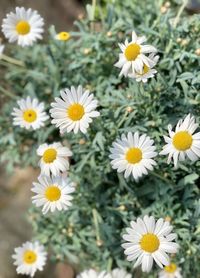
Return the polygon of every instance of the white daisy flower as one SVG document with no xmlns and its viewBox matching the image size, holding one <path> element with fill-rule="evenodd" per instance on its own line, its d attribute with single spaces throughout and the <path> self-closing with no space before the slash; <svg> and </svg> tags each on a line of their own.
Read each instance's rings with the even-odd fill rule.
<svg viewBox="0 0 200 278">
<path fill-rule="evenodd" d="M 177 267 L 178 266 L 174 263 L 169 263 L 171 264 L 165 267 L 164 268 L 161 272 L 160 270 L 159 277 L 160 278 L 182 278 L 181 271 L 181 269 Z"/>
<path fill-rule="evenodd" d="M 125 255 L 127 255 L 127 260 L 130 261 L 136 260 L 134 267 L 136 267 L 142 264 L 142 272 L 148 272 L 152 269 L 153 263 L 153 259 L 157 263 L 159 267 L 163 268 L 163 265 L 166 266 L 170 264 L 170 259 L 167 253 L 176 253 L 178 248 L 178 244 L 172 241 L 176 238 L 176 234 L 172 233 L 171 232 L 173 228 L 168 221 L 164 221 L 161 217 L 156 223 L 153 216 L 149 216 L 145 215 L 143 219 L 137 217 L 137 221 L 131 221 L 131 228 L 127 228 L 126 230 L 128 234 L 123 235 L 124 240 L 129 242 L 121 245 L 125 250 Z"/>
<path fill-rule="evenodd" d="M 45 125 L 44 124 L 44 123 L 49 117 L 44 110 L 44 103 L 39 103 L 38 99 L 34 98 L 35 99 L 31 99 L 30 97 L 25 98 L 27 99 L 22 99 L 18 101 L 17 101 L 19 108 L 14 108 L 12 113 L 13 119 L 13 124 L 22 128 L 29 129 L 31 128 L 35 130 Z"/>
<path fill-rule="evenodd" d="M 50 111 L 52 119 L 52 124 L 56 124 L 56 127 L 59 127 L 61 133 L 67 132 L 68 133 L 73 130 L 75 134 L 80 130 L 81 132 L 86 133 L 87 129 L 92 121 L 92 118 L 98 117 L 100 114 L 95 110 L 97 106 L 97 100 L 95 100 L 93 94 L 89 94 L 88 90 L 83 92 L 82 86 L 78 86 L 77 90 L 73 87 L 71 87 L 71 91 L 68 89 L 61 91 L 61 98 L 55 98 L 55 102 L 50 105 L 53 107 Z"/>
<path fill-rule="evenodd" d="M 149 67 L 145 64 L 144 63 L 142 73 L 137 72 L 128 74 L 129 77 L 132 78 L 136 79 L 137 82 L 143 81 L 141 82 L 146 83 L 148 79 L 154 77 L 154 76 L 157 72 L 158 71 L 153 68 L 157 63 L 159 59 L 159 56 L 154 54 L 153 52 L 152 54 L 150 54 L 148 58 L 152 60 L 152 64 L 151 67 Z"/>
<path fill-rule="evenodd" d="M 4 20 L 3 18 L 2 31 L 7 39 L 12 43 L 16 41 L 17 41 L 18 45 L 20 45 L 23 47 L 32 45 L 36 40 L 41 39 L 42 39 L 43 28 L 44 22 L 43 18 L 39 15 L 37 11 L 33 11 L 32 9 L 25 10 L 25 8 L 23 7 L 17 7 L 15 11 L 15 14 L 14 12 L 10 12 Z"/>
<path fill-rule="evenodd" d="M 4 51 L 5 46 L 0 43 L 0 59 Z"/>
<path fill-rule="evenodd" d="M 148 175 L 148 170 L 152 170 L 156 163 L 153 159 L 157 154 L 155 150 L 154 141 L 150 139 L 150 137 L 145 134 L 139 136 L 138 132 L 133 133 L 129 132 L 128 135 L 122 134 L 121 139 L 117 139 L 112 145 L 112 148 L 110 149 L 111 153 L 109 157 L 112 159 L 111 164 L 113 169 L 117 169 L 118 172 L 125 172 L 124 175 L 127 179 L 131 174 L 136 181 L 143 175 Z"/>
<path fill-rule="evenodd" d="M 61 32 L 57 34 L 56 33 L 55 39 L 63 41 L 68 41 L 71 37 L 70 33 L 66 32 Z"/>
<path fill-rule="evenodd" d="M 92 269 L 84 271 L 77 276 L 77 278 L 110 278 L 108 274 L 104 271 L 100 272 L 98 272 Z"/>
<path fill-rule="evenodd" d="M 132 278 L 132 275 L 128 273 L 123 269 L 117 269 L 119 268 L 112 270 L 111 275 L 111 277 L 109 278 Z"/>
<path fill-rule="evenodd" d="M 18 274 L 21 274 L 30 275 L 32 278 L 37 270 L 38 270 L 42 271 L 46 262 L 47 256 L 47 254 L 45 250 L 43 245 L 41 245 L 37 242 L 32 243 L 30 242 L 26 242 L 20 247 L 14 249 L 15 253 L 12 257 L 15 260 L 14 265 L 18 266 L 16 270 Z"/>
<path fill-rule="evenodd" d="M 68 160 L 72 153 L 68 148 L 64 146 L 60 143 L 46 144 L 47 143 L 40 145 L 38 149 L 37 150 L 37 154 L 42 157 L 41 158 L 39 165 L 41 169 L 41 172 L 43 175 L 50 176 L 51 173 L 54 176 L 59 176 L 61 172 L 66 172 L 69 168 L 69 162 Z"/>
<path fill-rule="evenodd" d="M 41 176 L 38 178 L 38 182 L 34 182 L 33 184 L 33 188 L 30 190 L 35 193 L 36 193 L 36 195 L 32 197 L 32 201 L 36 206 L 37 207 L 43 207 L 42 210 L 43 214 L 45 214 L 50 210 L 52 213 L 56 210 L 66 210 L 72 205 L 71 201 L 73 198 L 71 195 L 75 190 L 74 182 L 73 184 L 70 180 L 71 179 L 60 177 L 53 177 L 53 178 Z"/>
<path fill-rule="evenodd" d="M 152 68 L 154 61 L 145 55 L 147 53 L 152 53 L 158 52 L 156 48 L 150 45 L 142 45 L 146 40 L 145 36 L 139 37 L 138 38 L 136 34 L 133 30 L 132 35 L 132 39 L 129 43 L 127 39 L 126 38 L 125 44 L 119 44 L 119 46 L 122 51 L 122 52 L 119 56 L 119 61 L 114 65 L 117 67 L 122 69 L 120 73 L 120 75 L 128 76 L 129 72 L 134 74 L 137 72 L 142 74 L 143 70 L 144 64 L 150 68 Z"/>
<path fill-rule="evenodd" d="M 194 134 L 195 130 L 200 126 L 196 123 L 195 117 L 189 114 L 183 119 L 179 120 L 176 126 L 175 131 L 172 130 L 172 126 L 170 125 L 168 126 L 169 136 L 164 136 L 164 139 L 167 144 L 163 147 L 163 150 L 159 153 L 162 155 L 168 155 L 168 159 L 167 162 L 170 163 L 172 159 L 173 159 L 175 167 L 177 167 L 178 161 L 185 161 L 187 156 L 191 161 L 195 161 L 199 159 L 200 155 L 200 132 Z"/>
</svg>

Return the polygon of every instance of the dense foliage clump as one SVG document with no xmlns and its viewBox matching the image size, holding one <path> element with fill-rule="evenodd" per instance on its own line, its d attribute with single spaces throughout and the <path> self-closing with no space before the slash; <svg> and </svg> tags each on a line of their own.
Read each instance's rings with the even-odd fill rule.
<svg viewBox="0 0 200 278">
<path fill-rule="evenodd" d="M 184 278 L 191 274 L 196 278 L 200 273 L 199 261 L 200 257 L 200 213 L 199 184 L 200 162 L 192 163 L 188 161 L 180 164 L 178 169 L 174 169 L 173 164 L 167 165 L 165 157 L 158 156 L 156 169 L 137 183 L 132 179 L 126 179 L 110 167 L 109 148 L 116 137 L 128 131 L 146 133 L 154 139 L 159 152 L 164 144 L 163 135 L 167 135 L 167 124 L 174 124 L 188 113 L 192 113 L 200 124 L 200 93 L 199 57 L 195 52 L 200 46 L 199 35 L 200 23 L 199 16 L 188 16 L 180 13 L 180 6 L 174 4 L 161 14 L 161 1 L 125 1 L 116 1 L 103 8 L 88 6 L 88 18 L 75 23 L 78 31 L 71 33 L 72 37 L 67 43 L 54 40 L 55 30 L 51 27 L 49 40 L 44 45 L 35 45 L 31 49 L 11 48 L 11 55 L 20 62 L 18 66 L 4 61 L 0 62 L 5 68 L 7 82 L 1 85 L 0 90 L 8 101 L 3 105 L 0 119 L 1 131 L 0 142 L 1 160 L 5 162 L 7 169 L 11 171 L 14 165 L 32 165 L 37 168 L 38 158 L 35 151 L 41 143 L 60 141 L 64 144 L 69 144 L 73 152 L 69 175 L 77 185 L 72 208 L 67 212 L 43 216 L 40 210 L 31 209 L 30 218 L 34 228 L 36 238 L 51 248 L 54 260 L 66 260 L 79 268 L 94 267 L 108 270 L 116 266 L 132 269 L 132 265 L 125 259 L 121 245 L 122 241 L 121 236 L 130 221 L 141 215 L 150 214 L 157 218 L 162 217 L 171 221 L 178 236 L 178 241 L 181 247 L 180 252 L 172 259 L 180 265 Z M 80 84 L 91 91 L 99 101 L 100 117 L 94 120 L 86 135 L 65 134 L 61 136 L 58 130 L 49 123 L 46 127 L 37 131 L 26 131 L 12 126 L 11 112 L 17 100 L 28 95 L 45 102 L 47 110 L 54 97 L 59 95 L 59 90 L 66 87 L 75 86 Z M 119 70 L 112 65 L 117 61 L 119 51 L 118 44 L 131 35 L 132 30 L 147 36 L 148 40 L 159 49 L 160 60 L 157 66 L 158 74 L 146 84 L 138 83 L 134 80 L 118 76 Z M 155 277 L 158 271 L 154 270 L 148 277 Z M 138 277 L 147 277 L 142 273 Z"/>
</svg>

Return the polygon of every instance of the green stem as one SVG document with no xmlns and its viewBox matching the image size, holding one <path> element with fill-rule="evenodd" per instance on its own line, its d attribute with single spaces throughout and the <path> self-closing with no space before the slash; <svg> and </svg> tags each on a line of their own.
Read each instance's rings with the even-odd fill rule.
<svg viewBox="0 0 200 278">
<path fill-rule="evenodd" d="M 25 67 L 25 66 L 24 62 L 18 60 L 10 57 L 6 55 L 2 54 L 1 59 L 11 64 L 13 64 L 19 66 Z"/>
<path fill-rule="evenodd" d="M 151 172 L 151 176 L 152 175 L 160 179 L 161 180 L 162 180 L 168 184 L 173 184 L 174 186 L 174 183 L 170 180 L 162 176 L 157 173 L 153 172 Z"/>
<path fill-rule="evenodd" d="M 101 240 L 100 236 L 99 227 L 98 221 L 98 217 L 96 209 L 94 209 L 92 210 L 94 222 L 96 233 L 96 240 L 99 241 Z"/>
<path fill-rule="evenodd" d="M 110 258 L 108 260 L 107 268 L 107 272 L 111 272 L 112 268 L 113 260 L 114 259 Z"/>
<path fill-rule="evenodd" d="M 183 0 L 183 2 L 178 12 L 176 17 L 175 18 L 173 24 L 173 26 L 175 29 L 180 19 L 180 17 L 181 15 L 188 3 L 188 0 Z"/>
<path fill-rule="evenodd" d="M 183 2 L 174 20 L 173 25 L 172 23 L 173 28 L 177 28 L 176 27 L 180 19 L 180 17 L 185 8 L 188 3 L 188 0 L 183 0 Z M 174 39 L 170 38 L 169 43 L 166 47 L 165 50 L 166 53 L 169 53 L 173 44 L 173 40 Z"/>
<path fill-rule="evenodd" d="M 17 97 L 7 90 L 5 89 L 0 86 L 0 90 L 4 95 L 9 97 L 13 99 L 17 99 Z"/>
</svg>

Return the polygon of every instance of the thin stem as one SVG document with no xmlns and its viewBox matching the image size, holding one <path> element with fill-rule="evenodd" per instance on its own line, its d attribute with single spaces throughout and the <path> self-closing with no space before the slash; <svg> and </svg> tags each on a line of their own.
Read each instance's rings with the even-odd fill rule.
<svg viewBox="0 0 200 278">
<path fill-rule="evenodd" d="M 17 99 L 17 97 L 7 90 L 5 89 L 0 86 L 0 90 L 4 95 L 9 97 L 13 99 Z"/>
<path fill-rule="evenodd" d="M 100 242 L 101 241 L 100 236 L 99 230 L 98 217 L 96 209 L 94 209 L 92 210 L 94 222 L 96 233 L 96 238 L 97 242 Z"/>
<path fill-rule="evenodd" d="M 108 260 L 107 268 L 107 272 L 110 272 L 112 269 L 113 260 L 114 259 L 110 258 Z"/>
<path fill-rule="evenodd" d="M 180 17 L 181 15 L 188 3 L 188 0 L 183 0 L 183 2 L 177 14 L 176 19 L 175 17 L 173 24 L 173 26 L 175 29 L 180 19 Z"/>
<path fill-rule="evenodd" d="M 19 66 L 25 67 L 25 66 L 24 62 L 18 60 L 10 57 L 6 55 L 2 54 L 1 59 L 11 64 L 13 64 Z"/>
<path fill-rule="evenodd" d="M 91 24 L 91 28 L 93 32 L 95 29 L 95 22 L 94 24 L 95 16 L 96 2 L 96 0 L 92 0 L 92 8 L 93 16 Z"/>
<path fill-rule="evenodd" d="M 162 180 L 168 184 L 173 184 L 174 186 L 174 183 L 170 180 L 162 176 L 157 173 L 153 172 L 151 172 L 151 176 L 152 175 L 160 179 L 161 180 Z"/>
</svg>

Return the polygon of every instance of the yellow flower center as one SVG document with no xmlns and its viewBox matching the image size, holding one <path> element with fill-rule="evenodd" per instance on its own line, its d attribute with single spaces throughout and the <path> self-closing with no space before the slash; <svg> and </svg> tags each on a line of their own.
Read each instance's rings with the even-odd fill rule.
<svg viewBox="0 0 200 278">
<path fill-rule="evenodd" d="M 31 250 L 28 250 L 24 252 L 23 257 L 23 261 L 27 264 L 32 264 L 36 262 L 37 258 L 37 256 L 35 252 Z"/>
<path fill-rule="evenodd" d="M 146 64 L 144 64 L 142 73 L 137 72 L 138 75 L 142 76 L 148 73 L 150 69 Z"/>
<path fill-rule="evenodd" d="M 37 118 L 37 114 L 33 109 L 29 109 L 25 111 L 24 110 L 23 116 L 24 120 L 29 123 L 30 123 L 34 122 Z"/>
<path fill-rule="evenodd" d="M 135 164 L 141 161 L 142 159 L 142 151 L 138 148 L 131 148 L 127 151 L 126 155 L 126 159 L 129 163 L 134 164 Z"/>
<path fill-rule="evenodd" d="M 29 33 L 31 28 L 29 23 L 26 21 L 19 21 L 16 26 L 16 30 L 19 35 L 25 35 Z"/>
<path fill-rule="evenodd" d="M 128 45 L 125 51 L 125 56 L 128 61 L 134 61 L 140 53 L 141 48 L 138 44 L 134 43 L 129 45 Z"/>
<path fill-rule="evenodd" d="M 61 191 L 57 186 L 51 185 L 53 186 L 49 186 L 46 190 L 45 193 L 45 197 L 46 197 L 48 201 L 53 202 L 59 200 L 61 196 Z"/>
<path fill-rule="evenodd" d="M 175 263 L 171 263 L 170 265 L 164 267 L 164 270 L 169 273 L 174 273 L 176 271 L 177 267 Z"/>
<path fill-rule="evenodd" d="M 57 36 L 58 39 L 64 41 L 65 41 L 69 40 L 71 36 L 70 37 L 70 33 L 66 32 L 60 32 Z"/>
<path fill-rule="evenodd" d="M 140 240 L 140 245 L 142 249 L 143 250 L 147 252 L 152 253 L 156 251 L 156 249 L 157 251 L 160 245 L 160 242 L 158 238 L 155 234 L 150 233 L 146 233 L 148 234 L 143 235 L 141 241 Z"/>
<path fill-rule="evenodd" d="M 181 131 L 179 132 L 178 132 L 174 135 L 173 140 L 173 144 L 176 149 L 180 151 L 184 151 L 190 148 L 192 144 L 193 140 L 192 136 L 186 131 Z"/>
<path fill-rule="evenodd" d="M 46 150 L 43 155 L 43 159 L 45 163 L 51 163 L 56 159 L 57 155 L 57 151 L 55 149 L 51 148 L 50 148 Z"/>
<path fill-rule="evenodd" d="M 67 110 L 68 117 L 73 121 L 77 121 L 81 119 L 82 119 L 83 115 L 84 117 L 85 112 L 84 108 L 81 104 L 77 103 L 73 104 L 70 106 L 69 107 Z"/>
</svg>

